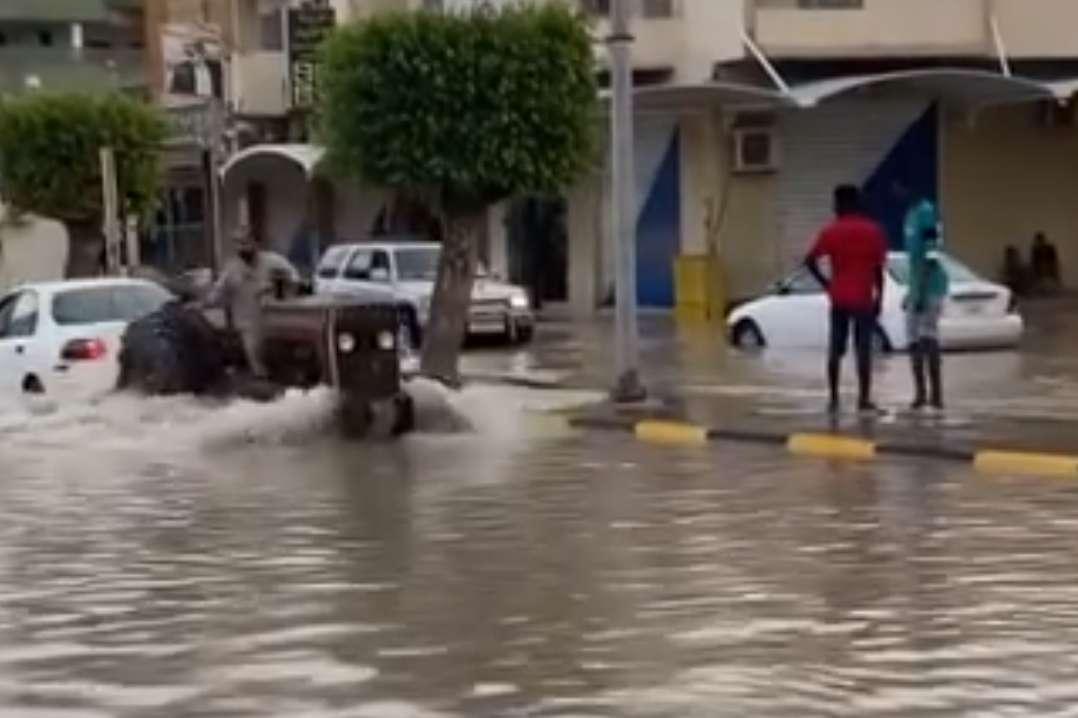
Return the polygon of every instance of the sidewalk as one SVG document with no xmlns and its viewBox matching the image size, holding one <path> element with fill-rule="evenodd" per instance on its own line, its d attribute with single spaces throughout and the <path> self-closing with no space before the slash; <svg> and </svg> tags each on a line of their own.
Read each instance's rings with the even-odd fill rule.
<svg viewBox="0 0 1078 718">
<path fill-rule="evenodd" d="M 604 403 L 578 409 L 570 414 L 570 423 L 581 429 L 633 432 L 641 439 L 663 443 L 690 444 L 740 442 L 786 446 L 796 453 L 848 459 L 872 459 L 879 454 L 993 465 L 1003 472 L 1078 476 L 1078 421 L 1048 417 L 1036 419 L 951 413 L 936 416 L 896 410 L 874 417 L 863 417 L 851 412 L 834 417 L 802 401 L 764 401 L 741 398 L 687 396 L 634 407 Z"/>
</svg>

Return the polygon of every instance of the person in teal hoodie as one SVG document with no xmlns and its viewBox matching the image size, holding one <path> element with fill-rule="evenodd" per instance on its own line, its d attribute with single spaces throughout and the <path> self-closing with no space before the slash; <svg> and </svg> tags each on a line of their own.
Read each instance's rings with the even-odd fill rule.
<svg viewBox="0 0 1078 718">
<path fill-rule="evenodd" d="M 939 326 L 944 304 L 949 291 L 949 281 L 941 256 L 943 236 L 939 214 L 936 205 L 928 199 L 921 199 L 913 204 L 906 214 L 904 225 L 904 244 L 909 264 L 908 294 L 906 301 L 907 329 L 915 392 L 912 408 L 917 411 L 929 406 L 936 410 L 943 410 L 942 359 Z"/>
</svg>

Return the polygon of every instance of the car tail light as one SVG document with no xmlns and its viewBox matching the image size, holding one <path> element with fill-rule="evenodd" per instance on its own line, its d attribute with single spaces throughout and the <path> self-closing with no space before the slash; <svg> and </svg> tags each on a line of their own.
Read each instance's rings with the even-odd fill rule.
<svg viewBox="0 0 1078 718">
<path fill-rule="evenodd" d="M 61 358 L 66 361 L 92 361 L 104 358 L 107 353 L 107 347 L 103 341 L 99 339 L 76 339 L 70 341 L 65 344 L 61 352 Z"/>
</svg>

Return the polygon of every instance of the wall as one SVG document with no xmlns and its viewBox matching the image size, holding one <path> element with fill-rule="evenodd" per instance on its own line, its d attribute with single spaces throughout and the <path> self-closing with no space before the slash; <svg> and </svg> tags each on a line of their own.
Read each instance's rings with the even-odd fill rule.
<svg viewBox="0 0 1078 718">
<path fill-rule="evenodd" d="M 277 116 L 285 114 L 287 107 L 286 68 L 285 55 L 279 52 L 250 52 L 245 54 L 234 55 L 230 64 L 232 96 L 236 112 L 245 115 L 266 115 Z"/>
<path fill-rule="evenodd" d="M 777 176 L 772 174 L 732 175 L 725 176 L 724 187 L 720 193 L 720 204 L 724 204 L 725 210 L 721 215 L 717 233 L 719 254 L 721 262 L 720 273 L 725 286 L 725 297 L 734 301 L 746 299 L 757 295 L 780 278 L 780 262 L 778 258 L 778 245 L 779 229 L 777 220 L 776 183 Z M 722 169 L 731 161 L 730 142 L 723 142 L 723 154 L 719 161 Z"/>
<path fill-rule="evenodd" d="M 1059 249 L 1065 281 L 1070 287 L 1078 287 L 1078 165 L 1078 127 L 1048 129 L 1038 125 L 1032 105 L 987 111 L 971 126 L 960 118 L 949 117 L 943 131 L 941 190 L 947 245 L 952 252 L 990 278 L 998 279 L 1005 245 L 1015 243 L 1026 258 L 1033 234 L 1042 229 Z"/>
<path fill-rule="evenodd" d="M 688 83 L 703 82 L 711 77 L 715 63 L 742 58 L 746 55 L 740 39 L 745 17 L 743 0 L 682 0 L 675 4 L 675 16 L 668 18 L 634 18 L 632 30 L 635 38 L 633 49 L 633 67 L 653 69 L 670 67 L 674 72 L 673 81 Z M 603 38 L 610 31 L 607 18 L 597 18 L 593 30 L 594 37 Z M 605 50 L 600 50 L 600 62 L 607 63 Z"/>
<path fill-rule="evenodd" d="M 709 252 L 708 217 L 717 212 L 723 180 L 721 176 L 719 143 L 721 130 L 718 116 L 710 111 L 684 115 L 680 118 L 681 136 L 681 198 L 682 202 L 681 225 L 681 254 L 705 254 Z"/>
<path fill-rule="evenodd" d="M 991 49 L 984 0 L 864 0 L 864 9 L 799 9 L 796 0 L 757 0 L 753 23 L 756 39 L 765 51 L 773 57 L 818 57 L 888 55 L 983 55 Z M 1039 0 L 1015 0 L 1027 8 Z"/>
<path fill-rule="evenodd" d="M 67 232 L 60 223 L 32 216 L 24 216 L 25 224 L 13 225 L 4 220 L 0 220 L 0 293 L 25 282 L 47 281 L 62 279 L 67 253 Z M 5 210 L 0 206 L 0 217 L 4 216 Z"/>
<path fill-rule="evenodd" d="M 1078 4 L 1072 0 L 992 0 L 996 15 L 1008 54 L 1014 58 L 1034 58 L 1073 57 L 1078 56 L 1078 34 L 1074 31 L 1078 23 Z"/>
</svg>

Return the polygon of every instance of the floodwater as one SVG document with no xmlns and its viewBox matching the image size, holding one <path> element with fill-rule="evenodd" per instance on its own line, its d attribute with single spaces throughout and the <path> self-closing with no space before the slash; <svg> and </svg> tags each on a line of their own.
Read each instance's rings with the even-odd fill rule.
<svg viewBox="0 0 1078 718">
<path fill-rule="evenodd" d="M 980 477 L 957 465 L 905 462 L 850 466 L 792 459 L 769 448 L 721 445 L 704 450 L 657 449 L 615 434 L 574 434 L 543 411 L 588 400 L 588 394 L 475 386 L 453 401 L 477 429 L 462 435 L 417 435 L 396 443 L 345 443 L 334 436 L 331 396 L 292 394 L 276 404 L 211 406 L 188 399 L 111 398 L 98 405 L 0 408 L 0 716 L 78 718 L 113 716 L 591 717 L 1078 715 L 1078 485 L 1056 480 Z M 689 342 L 651 368 L 662 384 L 678 376 L 735 394 L 772 379 L 812 392 L 806 374 L 786 377 L 765 358 L 729 357 L 721 361 L 749 366 L 737 381 L 711 385 Z M 559 372 L 566 352 L 541 347 L 526 355 L 478 354 L 471 364 Z M 1010 366 L 1014 380 L 1036 388 L 1035 377 L 1001 355 L 973 361 Z M 586 348 L 587 340 L 562 337 L 563 346 Z"/>
</svg>

